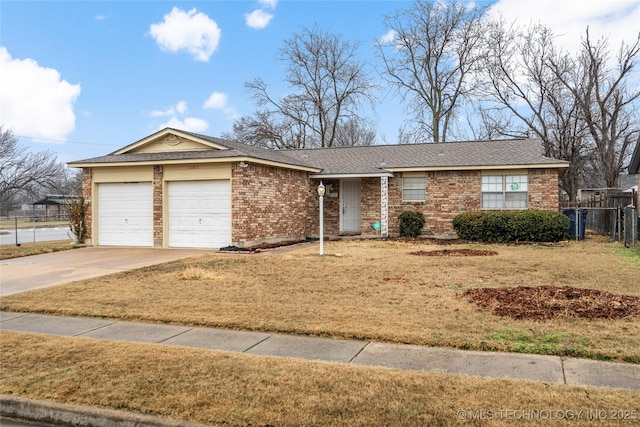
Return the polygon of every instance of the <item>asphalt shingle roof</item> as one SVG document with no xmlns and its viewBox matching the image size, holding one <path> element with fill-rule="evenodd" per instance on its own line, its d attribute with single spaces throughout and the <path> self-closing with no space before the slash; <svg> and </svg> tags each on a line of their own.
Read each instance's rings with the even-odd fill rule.
<svg viewBox="0 0 640 427">
<path fill-rule="evenodd" d="M 394 145 L 378 145 L 358 147 L 300 150 L 292 150 L 289 155 L 301 158 L 322 169 L 322 174 L 337 174 L 350 173 L 354 174 L 379 173 L 385 170 L 404 168 L 444 168 L 517 165 L 550 164 L 567 163 L 543 156 L 541 141 L 532 139 L 514 139 L 512 140 L 481 141 Z"/>
<path fill-rule="evenodd" d="M 351 174 L 355 175 L 378 174 L 391 170 L 402 168 L 446 168 L 493 167 L 527 165 L 556 165 L 569 163 L 543 156 L 541 141 L 534 139 L 522 139 L 395 145 L 377 145 L 362 147 L 342 147 L 318 149 L 286 150 L 272 150 L 199 134 L 181 131 L 181 132 L 228 148 L 228 150 L 209 150 L 112 154 L 70 163 L 70 165 L 79 164 L 98 164 L 147 162 L 196 159 L 250 158 L 321 170 L 317 175 Z"/>
</svg>

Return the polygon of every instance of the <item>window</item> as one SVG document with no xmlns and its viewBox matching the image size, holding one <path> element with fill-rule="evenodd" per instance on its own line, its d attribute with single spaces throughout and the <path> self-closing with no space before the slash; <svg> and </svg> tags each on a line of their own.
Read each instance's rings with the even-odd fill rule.
<svg viewBox="0 0 640 427">
<path fill-rule="evenodd" d="M 403 177 L 402 186 L 402 198 L 403 202 L 424 202 L 426 199 L 426 181 L 424 176 L 419 177 Z"/>
<path fill-rule="evenodd" d="M 481 187 L 482 195 L 482 209 L 526 209 L 528 206 L 528 179 L 527 175 L 488 175 L 482 177 L 482 183 Z"/>
</svg>

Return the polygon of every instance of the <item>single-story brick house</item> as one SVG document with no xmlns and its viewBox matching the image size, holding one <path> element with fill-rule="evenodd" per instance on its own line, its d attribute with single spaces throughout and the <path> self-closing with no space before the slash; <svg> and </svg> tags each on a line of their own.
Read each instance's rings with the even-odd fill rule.
<svg viewBox="0 0 640 427">
<path fill-rule="evenodd" d="M 83 168 L 83 188 L 90 239 L 89 244 L 104 246 L 195 247 L 249 246 L 265 242 L 301 239 L 319 234 L 319 200 L 317 188 L 321 180 L 326 187 L 324 230 L 326 234 L 376 234 L 371 225 L 379 220 L 382 236 L 399 234 L 399 214 L 408 209 L 421 211 L 427 220 L 422 234 L 433 236 L 455 235 L 451 221 L 458 213 L 488 209 L 535 209 L 558 210 L 558 179 L 568 166 L 566 162 L 542 156 L 540 141 L 531 139 L 418 144 L 295 150 L 270 150 L 175 129 L 167 128 L 105 156 L 72 162 L 68 166 Z"/>
</svg>

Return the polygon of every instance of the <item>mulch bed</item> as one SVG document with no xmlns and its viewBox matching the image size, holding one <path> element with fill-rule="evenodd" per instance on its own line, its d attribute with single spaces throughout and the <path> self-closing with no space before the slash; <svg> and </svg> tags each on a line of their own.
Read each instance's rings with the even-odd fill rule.
<svg viewBox="0 0 640 427">
<path fill-rule="evenodd" d="M 418 251 L 410 252 L 411 255 L 424 256 L 456 256 L 460 257 L 473 256 L 490 256 L 497 255 L 498 252 L 491 250 L 467 249 L 444 249 L 440 250 L 425 251 L 423 250 Z"/>
<path fill-rule="evenodd" d="M 259 253 L 265 250 L 272 249 L 304 243 L 313 241 L 317 241 L 319 239 L 315 239 L 307 238 L 309 239 L 302 240 L 282 241 L 274 243 L 263 243 L 258 245 L 247 247 L 229 246 L 221 248 L 220 247 L 220 251 L 227 252 L 257 253 Z"/>
<path fill-rule="evenodd" d="M 464 294 L 469 300 L 484 309 L 489 310 L 495 315 L 520 319 L 546 320 L 556 318 L 613 319 L 617 319 L 640 315 L 640 297 L 613 294 L 609 292 L 590 289 L 581 289 L 572 287 L 538 286 L 540 287 L 519 286 L 508 288 L 483 288 L 467 290 Z"/>
</svg>

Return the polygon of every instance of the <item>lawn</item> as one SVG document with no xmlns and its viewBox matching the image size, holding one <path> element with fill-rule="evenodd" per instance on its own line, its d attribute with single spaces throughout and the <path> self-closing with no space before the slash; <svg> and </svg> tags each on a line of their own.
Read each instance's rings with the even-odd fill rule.
<svg viewBox="0 0 640 427">
<path fill-rule="evenodd" d="M 297 426 L 339 425 L 344 426 L 439 426 L 462 425 L 488 426 L 514 424 L 525 426 L 542 424 L 569 426 L 634 425 L 640 417 L 640 391 L 558 385 L 526 381 L 502 380 L 314 362 L 178 347 L 127 343 L 0 331 L 0 353 L 3 359 L 0 374 L 0 393 L 73 404 L 132 411 L 217 425 L 252 426 L 260 425 Z"/>
<path fill-rule="evenodd" d="M 216 253 L 56 287 L 4 297 L 0 304 L 2 310 L 39 312 L 62 315 L 106 317 L 120 319 L 362 339 L 470 349 L 551 354 L 640 363 L 640 322 L 638 317 L 588 319 L 572 316 L 538 320 L 498 316 L 470 301 L 464 290 L 482 288 L 540 287 L 548 285 L 600 290 L 631 297 L 640 297 L 640 252 L 636 249 L 626 249 L 619 244 L 592 238 L 582 242 L 566 242 L 554 245 L 438 245 L 433 242 L 371 241 L 338 241 L 325 243 L 325 257 L 317 256 L 317 245 L 309 245 L 295 251 L 252 255 Z M 458 249 L 473 250 L 478 252 L 495 251 L 496 255 L 472 256 L 418 256 L 410 253 L 445 250 L 450 252 Z"/>
<path fill-rule="evenodd" d="M 29 243 L 30 242 L 22 243 L 18 247 L 14 244 L 0 245 L 0 260 L 41 254 L 55 252 L 83 247 L 85 245 L 71 244 L 69 240 L 61 240 L 59 241 L 53 241 Z"/>
</svg>

